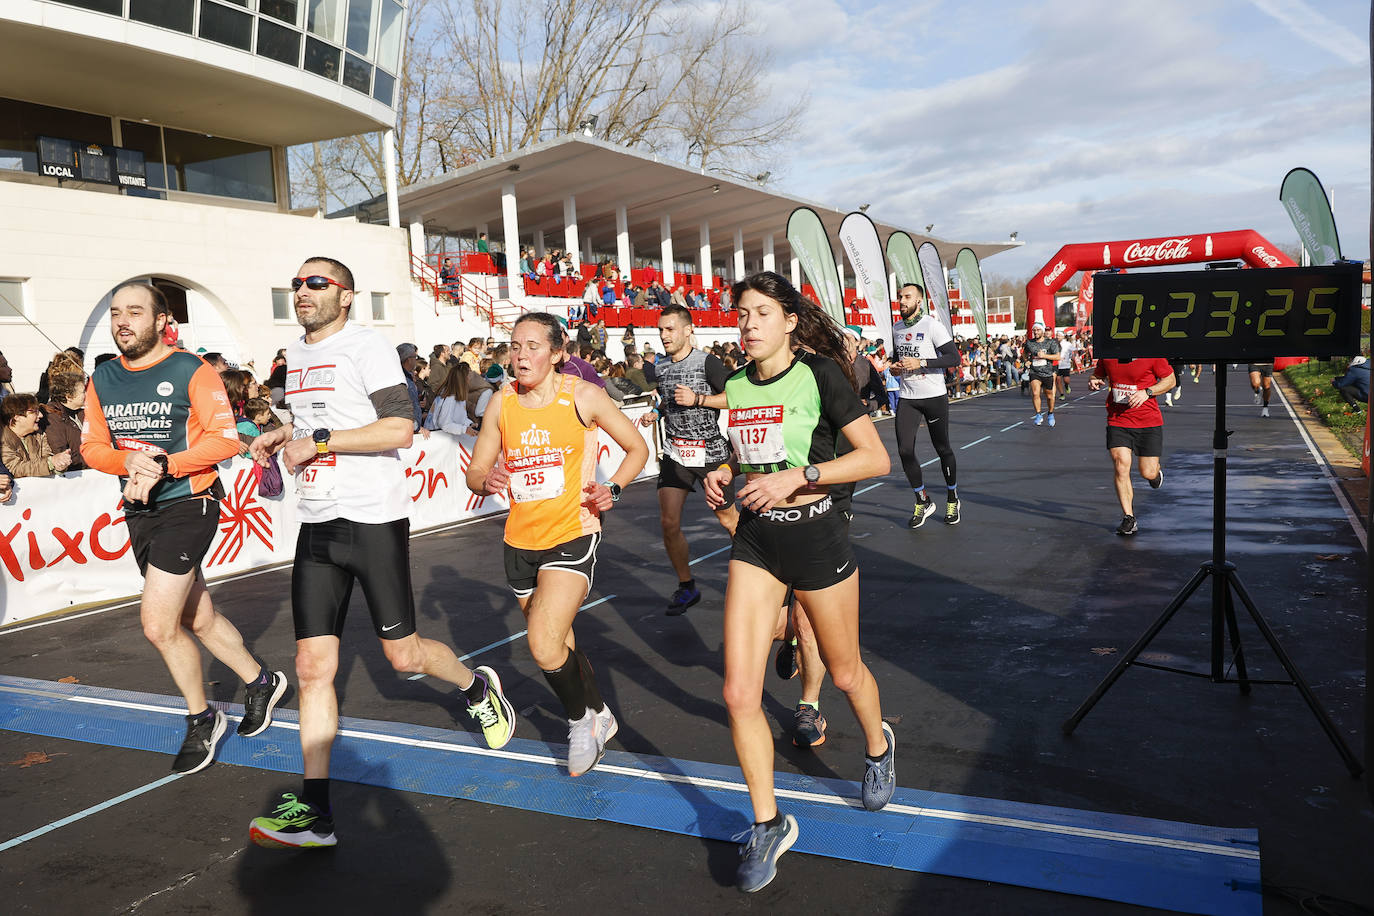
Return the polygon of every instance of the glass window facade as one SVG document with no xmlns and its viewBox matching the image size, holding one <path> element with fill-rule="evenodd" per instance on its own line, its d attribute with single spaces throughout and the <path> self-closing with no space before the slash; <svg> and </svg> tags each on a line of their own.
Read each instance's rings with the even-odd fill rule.
<svg viewBox="0 0 1374 916">
<path fill-rule="evenodd" d="M 249 13 L 222 5 L 214 0 L 200 0 L 200 14 L 199 33 L 200 37 L 246 51 L 251 50 L 252 36 L 252 17 Z"/>
<path fill-rule="evenodd" d="M 37 138 L 43 136 L 89 143 L 113 144 L 113 136 L 110 118 L 15 100 L 0 98 L 0 169 L 38 173 Z"/>
<path fill-rule="evenodd" d="M 276 202 L 271 151 L 269 147 L 167 128 L 163 128 L 163 135 L 170 189 L 256 201 Z"/>
<path fill-rule="evenodd" d="M 406 0 L 50 0 L 189 34 L 195 33 L 200 38 L 261 56 L 317 75 L 394 107 L 396 75 L 400 72 L 405 42 Z"/>
<path fill-rule="evenodd" d="M 387 311 L 387 293 L 371 292 L 372 316 L 373 322 L 384 322 L 388 320 Z"/>
<path fill-rule="evenodd" d="M 129 0 L 129 19 L 190 34 L 192 30 L 195 0 Z"/>
<path fill-rule="evenodd" d="M 122 147 L 141 151 L 144 155 L 148 189 L 166 190 L 168 186 L 164 162 L 161 127 L 154 125 L 124 120 L 121 124 Z"/>
</svg>

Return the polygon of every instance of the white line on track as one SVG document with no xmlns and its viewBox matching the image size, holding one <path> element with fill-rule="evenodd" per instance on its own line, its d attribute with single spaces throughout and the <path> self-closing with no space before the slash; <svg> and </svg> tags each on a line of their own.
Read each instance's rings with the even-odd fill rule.
<svg viewBox="0 0 1374 916">
<path fill-rule="evenodd" d="M 882 482 L 878 482 L 856 491 L 851 496 L 857 496 L 867 492 L 880 486 L 882 486 Z"/>
<path fill-rule="evenodd" d="M 890 804 L 883 812 L 1051 834 L 1258 861 L 1260 854 L 1258 849 L 1057 824 L 1026 819 L 949 810 L 912 805 Z M 339 734 L 361 740 L 553 766 L 565 763 L 565 758 L 500 750 L 474 745 L 463 745 L 386 735 L 355 729 L 340 729 Z M 741 793 L 748 792 L 747 785 L 741 782 L 683 775 L 602 763 L 596 768 L 599 772 L 655 782 L 674 783 Z M 861 808 L 859 799 L 826 793 L 779 789 L 775 793 L 784 798 L 839 807 Z M 182 710 L 175 708 L 92 697 L 68 696 L 71 701 L 182 716 Z M 297 723 L 278 720 L 272 726 L 299 731 Z M 139 791 L 144 791 L 170 780 L 166 778 Z"/>
<path fill-rule="evenodd" d="M 31 831 L 0 844 L 0 853 L 89 816 L 100 812 L 128 800 L 158 788 L 180 778 L 183 774 L 173 773 L 141 787 L 131 790 L 120 795 Z M 164 711 L 159 706 L 157 711 Z M 173 711 L 180 714 L 179 710 Z"/>
<path fill-rule="evenodd" d="M 709 553 L 695 559 L 689 561 L 688 565 L 690 566 L 730 549 L 732 545 L 728 544 L 727 545 Z"/>
<path fill-rule="evenodd" d="M 494 642 L 459 657 L 459 662 L 464 662 L 482 653 L 514 641 L 526 635 L 529 630 L 525 629 L 500 640 Z M 608 595 L 583 605 L 578 610 L 584 610 L 614 599 L 616 595 Z M 426 678 L 424 672 L 407 677 L 407 680 L 414 681 Z"/>
<path fill-rule="evenodd" d="M 1023 425 L 1024 421 L 1017 421 L 1017 422 L 1007 427 L 1002 428 L 999 432 L 1005 432 L 1015 428 L 1019 426 Z"/>
<path fill-rule="evenodd" d="M 990 439 L 992 435 L 988 435 L 960 447 L 960 451 L 966 449 L 981 443 Z"/>
<path fill-rule="evenodd" d="M 1367 538 L 1364 524 L 1352 507 L 1343 489 L 1331 471 L 1326 460 L 1309 435 L 1279 386 L 1275 385 L 1271 391 L 1278 395 L 1279 401 L 1290 417 L 1323 477 L 1331 488 L 1336 497 L 1359 541 L 1363 550 L 1368 551 Z"/>
</svg>

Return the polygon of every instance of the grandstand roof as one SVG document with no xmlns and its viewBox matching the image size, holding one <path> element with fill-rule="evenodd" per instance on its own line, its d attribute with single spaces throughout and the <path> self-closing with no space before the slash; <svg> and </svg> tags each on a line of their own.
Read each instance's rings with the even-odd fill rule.
<svg viewBox="0 0 1374 916">
<path fill-rule="evenodd" d="M 487 225 L 493 242 L 503 240 L 501 189 L 507 182 L 515 182 L 521 238 L 539 230 L 553 234 L 547 244 L 559 245 L 564 224 L 563 201 L 569 194 L 575 196 L 579 236 L 592 238 L 600 249 L 614 245 L 616 207 L 626 206 L 630 241 L 639 256 L 658 255 L 661 215 L 671 216 L 676 259 L 691 260 L 699 247 L 698 228 L 702 221 L 710 222 L 713 256 L 732 253 L 734 229 L 742 229 L 746 257 L 757 258 L 762 252 L 764 235 L 772 232 L 780 270 L 790 252 L 784 232 L 791 210 L 806 204 L 816 210 L 834 239 L 847 211 L 769 189 L 761 185 L 694 168 L 578 134 L 569 134 L 514 152 L 491 158 L 400 190 L 399 201 L 402 223 L 424 222 L 429 232 L 470 233 L 475 226 Z M 948 264 L 961 247 L 969 247 L 981 259 L 1024 244 L 1018 241 L 980 242 L 936 238 L 909 226 L 873 218 L 882 237 L 899 228 L 908 232 L 918 246 L 927 240 L 933 241 Z"/>
</svg>

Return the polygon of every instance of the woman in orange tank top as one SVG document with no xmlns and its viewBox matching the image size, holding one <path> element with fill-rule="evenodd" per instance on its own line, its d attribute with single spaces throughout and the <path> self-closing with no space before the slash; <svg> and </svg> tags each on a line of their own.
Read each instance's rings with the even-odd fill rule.
<svg viewBox="0 0 1374 916">
<path fill-rule="evenodd" d="M 619 726 L 602 700 L 591 667 L 571 633 L 575 615 L 591 586 L 601 528 L 599 515 L 613 507 L 623 486 L 631 482 L 648 461 L 648 444 L 603 389 L 560 372 L 566 335 L 558 319 L 546 313 L 528 313 L 518 320 L 511 335 L 511 368 L 515 381 L 504 386 L 488 407 L 466 476 L 468 487 L 478 495 L 501 494 L 511 502 L 504 540 L 506 575 L 527 620 L 529 650 L 565 709 L 569 723 L 568 771 L 575 777 L 592 768 L 604 753 L 605 744 Z M 605 484 L 596 481 L 599 426 L 627 453 Z"/>
</svg>

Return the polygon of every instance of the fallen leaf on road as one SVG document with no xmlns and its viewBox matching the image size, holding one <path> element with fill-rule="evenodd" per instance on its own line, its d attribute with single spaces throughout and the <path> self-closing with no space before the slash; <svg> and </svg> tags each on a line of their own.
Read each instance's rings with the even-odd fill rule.
<svg viewBox="0 0 1374 916">
<path fill-rule="evenodd" d="M 1103 656 L 1114 654 L 1119 650 L 1114 647 L 1095 647 L 1090 650 L 1096 655 Z"/>
<path fill-rule="evenodd" d="M 79 683 L 79 679 L 74 676 L 66 676 L 59 679 L 58 683 Z"/>
<path fill-rule="evenodd" d="M 1316 559 L 1326 561 L 1338 561 L 1342 559 L 1341 554 L 1320 554 L 1316 555 Z"/>
<path fill-rule="evenodd" d="M 44 752 L 38 751 L 30 751 L 25 754 L 23 758 L 10 762 L 9 765 L 24 768 L 32 766 L 51 762 L 54 757 L 59 756 L 66 756 L 66 754 L 61 752 L 50 755 Z"/>
</svg>

